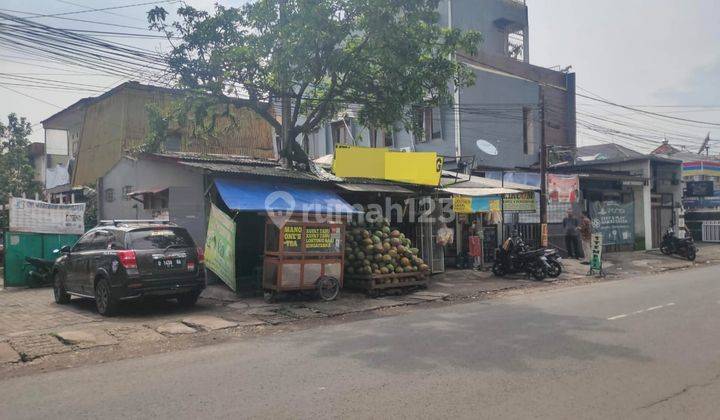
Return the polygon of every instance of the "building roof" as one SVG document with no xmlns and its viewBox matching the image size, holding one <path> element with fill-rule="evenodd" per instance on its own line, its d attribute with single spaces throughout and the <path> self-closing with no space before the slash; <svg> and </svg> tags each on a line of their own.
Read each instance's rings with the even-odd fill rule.
<svg viewBox="0 0 720 420">
<path fill-rule="evenodd" d="M 145 154 L 142 157 L 169 162 L 173 162 L 183 166 L 206 171 L 213 174 L 258 176 L 263 177 L 271 177 L 308 182 L 332 182 L 331 178 L 320 176 L 310 172 L 283 168 L 277 160 L 273 159 L 252 158 L 245 156 L 189 153 L 173 152 Z"/>
<path fill-rule="evenodd" d="M 679 164 L 682 160 L 650 154 L 644 154 L 620 145 L 614 144 L 604 144 L 578 147 L 575 160 L 574 162 L 562 162 L 552 167 L 586 166 L 646 160 L 655 162 Z"/>
</svg>

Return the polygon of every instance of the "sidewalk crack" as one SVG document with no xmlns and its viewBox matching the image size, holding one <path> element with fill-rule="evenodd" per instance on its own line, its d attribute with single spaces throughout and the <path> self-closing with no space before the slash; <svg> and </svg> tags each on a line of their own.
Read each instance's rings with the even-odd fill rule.
<svg viewBox="0 0 720 420">
<path fill-rule="evenodd" d="M 701 388 L 706 387 L 712 385 L 716 381 L 720 379 L 720 373 L 717 374 L 708 381 L 701 383 L 688 385 L 679 391 L 662 398 L 644 406 L 643 406 L 638 409 L 647 409 L 663 403 L 668 401 L 681 395 L 686 393 L 695 388 Z"/>
</svg>

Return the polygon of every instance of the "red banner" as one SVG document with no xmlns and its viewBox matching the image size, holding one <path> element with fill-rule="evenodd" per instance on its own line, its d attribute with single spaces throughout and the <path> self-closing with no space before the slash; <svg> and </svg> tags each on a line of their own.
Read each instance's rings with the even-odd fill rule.
<svg viewBox="0 0 720 420">
<path fill-rule="evenodd" d="M 578 175 L 547 174 L 547 187 L 548 201 L 553 202 L 557 202 L 574 203 L 578 201 L 579 197 L 579 180 Z"/>
</svg>

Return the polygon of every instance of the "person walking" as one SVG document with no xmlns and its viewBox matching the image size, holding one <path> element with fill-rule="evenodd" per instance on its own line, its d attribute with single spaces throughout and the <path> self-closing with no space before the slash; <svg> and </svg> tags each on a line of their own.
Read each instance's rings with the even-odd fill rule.
<svg viewBox="0 0 720 420">
<path fill-rule="evenodd" d="M 579 226 L 580 238 L 582 242 L 583 259 L 582 264 L 590 264 L 591 252 L 592 226 L 592 222 L 588 212 L 584 212 Z"/>
<path fill-rule="evenodd" d="M 579 259 L 579 247 L 578 232 L 579 222 L 573 213 L 572 209 L 568 209 L 566 217 L 563 220 L 562 224 L 565 231 L 565 242 L 568 258 L 572 258 Z"/>
</svg>

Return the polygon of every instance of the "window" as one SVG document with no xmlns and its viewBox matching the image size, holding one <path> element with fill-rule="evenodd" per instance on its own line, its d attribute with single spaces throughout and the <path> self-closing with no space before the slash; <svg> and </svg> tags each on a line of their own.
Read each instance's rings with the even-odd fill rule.
<svg viewBox="0 0 720 420">
<path fill-rule="evenodd" d="M 524 30 L 520 29 L 522 30 L 512 31 L 507 33 L 506 46 L 507 44 L 507 53 L 508 57 L 515 59 L 519 61 L 525 61 L 525 41 Z"/>
<path fill-rule="evenodd" d="M 426 142 L 431 139 L 442 139 L 442 131 L 441 116 L 439 108 L 417 108 L 415 112 L 415 121 L 416 127 L 420 128 L 422 134 L 418 137 L 416 137 L 416 142 L 421 143 Z"/>
<path fill-rule="evenodd" d="M 105 201 L 108 202 L 113 202 L 115 199 L 114 194 L 114 190 L 113 188 L 109 188 L 105 190 Z"/>
<path fill-rule="evenodd" d="M 162 227 L 158 228 L 135 230 L 127 233 L 127 237 L 129 248 L 138 250 L 159 249 L 164 249 L 169 247 L 188 248 L 193 248 L 195 245 L 192 239 L 186 230 L 181 228 Z"/>
<path fill-rule="evenodd" d="M 143 205 L 145 210 L 160 210 L 168 208 L 169 196 L 169 189 L 164 190 L 156 193 L 149 193 L 143 194 Z"/>
<path fill-rule="evenodd" d="M 349 131 L 349 125 L 347 120 L 342 120 L 331 123 L 331 130 L 333 145 L 342 144 L 352 144 L 352 138 Z"/>
<path fill-rule="evenodd" d="M 78 240 L 72 249 L 72 252 L 80 252 L 85 251 L 90 249 L 96 232 L 88 232 Z"/>
<path fill-rule="evenodd" d="M 523 120 L 523 150 L 526 155 L 535 153 L 534 129 L 532 108 L 522 108 Z"/>
<path fill-rule="evenodd" d="M 384 132 L 384 146 L 387 147 L 392 147 L 394 146 L 393 135 L 392 129 L 391 129 Z"/>
<path fill-rule="evenodd" d="M 125 200 L 126 201 L 131 199 L 129 196 L 130 192 L 131 194 L 133 190 L 133 187 L 128 185 L 123 187 L 122 192 L 123 200 Z"/>
</svg>

